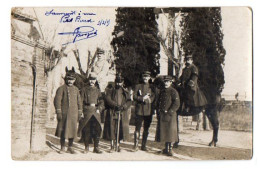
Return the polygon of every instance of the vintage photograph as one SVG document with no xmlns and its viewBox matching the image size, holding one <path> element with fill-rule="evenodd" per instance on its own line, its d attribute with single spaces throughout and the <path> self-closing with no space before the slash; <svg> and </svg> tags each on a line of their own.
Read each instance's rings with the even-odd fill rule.
<svg viewBox="0 0 260 169">
<path fill-rule="evenodd" d="M 247 7 L 60 7 L 13 7 L 11 11 L 11 152 L 13 160 L 66 161 L 141 161 L 184 160 L 188 161 L 211 160 L 250 160 L 253 156 L 253 124 L 252 83 L 253 79 L 252 64 L 253 57 L 252 46 L 252 10 Z"/>
</svg>

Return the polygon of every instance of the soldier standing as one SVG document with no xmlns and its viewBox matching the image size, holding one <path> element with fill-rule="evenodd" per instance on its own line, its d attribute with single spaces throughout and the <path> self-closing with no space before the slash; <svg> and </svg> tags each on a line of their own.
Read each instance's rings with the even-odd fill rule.
<svg viewBox="0 0 260 169">
<path fill-rule="evenodd" d="M 65 152 L 65 139 L 69 140 L 67 152 L 74 154 L 75 152 L 73 148 L 72 147 L 74 138 L 78 137 L 77 136 L 77 123 L 82 113 L 82 104 L 79 91 L 78 88 L 73 85 L 75 78 L 76 80 L 74 67 L 69 71 L 66 66 L 66 69 L 65 84 L 58 88 L 54 99 L 54 104 L 56 111 L 58 123 L 55 135 L 60 138 L 60 142 L 61 146 L 60 152 L 61 154 Z"/>
<path fill-rule="evenodd" d="M 136 116 L 135 121 L 134 143 L 134 148 L 137 152 L 138 148 L 138 143 L 140 136 L 140 131 L 143 121 L 144 123 L 143 127 L 144 127 L 142 139 L 142 143 L 141 150 L 146 151 L 147 151 L 146 144 L 149 132 L 149 128 L 152 121 L 152 117 L 153 115 L 151 106 L 153 102 L 155 97 L 152 87 L 149 83 L 150 77 L 150 73 L 149 71 L 145 71 L 142 75 L 142 77 L 143 83 L 135 85 L 134 96 L 133 95 L 135 102 L 136 100 L 135 112 Z"/>
<path fill-rule="evenodd" d="M 160 94 L 158 100 L 158 112 L 160 115 L 160 140 L 161 142 L 165 142 L 165 149 L 163 149 L 163 153 L 168 155 L 172 157 L 173 153 L 172 143 L 178 142 L 177 120 L 177 115 L 176 111 L 177 111 L 180 105 L 180 102 L 178 92 L 172 87 L 171 86 L 171 80 L 172 80 L 170 76 L 165 76 L 167 77 L 164 77 L 165 88 L 160 91 Z"/>
<path fill-rule="evenodd" d="M 183 90 L 183 92 L 181 93 L 182 99 L 181 104 L 181 108 L 184 102 L 185 104 L 185 111 L 188 112 L 189 112 L 190 108 L 195 107 L 199 107 L 204 106 L 208 103 L 207 102 L 206 98 L 203 92 L 199 89 L 198 82 L 198 68 L 193 64 L 193 60 L 192 55 L 187 55 L 185 59 L 186 59 L 186 66 L 183 71 L 182 75 L 180 78 L 181 82 L 181 86 Z"/>
<path fill-rule="evenodd" d="M 131 101 L 129 93 L 124 87 L 123 89 L 123 84 L 124 78 L 117 76 L 115 80 L 116 85 L 115 88 L 113 88 L 107 91 L 105 98 L 107 104 L 109 108 L 107 113 L 106 114 L 105 122 L 104 127 L 104 133 L 108 133 L 107 134 L 109 138 L 105 138 L 110 140 L 111 142 L 111 152 L 116 149 L 115 144 L 116 142 L 118 145 L 118 147 L 117 151 L 120 151 L 119 144 L 121 139 L 122 140 L 127 141 L 129 138 L 129 124 L 128 111 L 131 104 Z M 118 143 L 117 142 L 117 134 L 119 134 L 119 138 Z M 118 123 L 119 125 L 119 133 L 117 133 L 118 131 Z M 120 121 L 118 121 L 119 119 L 119 112 L 120 114 Z"/>
<path fill-rule="evenodd" d="M 84 117 L 83 121 L 80 125 L 78 130 L 78 134 L 79 136 L 82 134 L 85 145 L 85 149 L 83 153 L 88 153 L 89 151 L 89 145 L 92 139 L 94 140 L 94 148 L 93 152 L 98 154 L 102 153 L 99 149 L 99 141 L 102 130 L 101 125 L 101 120 L 100 113 L 102 110 L 104 105 L 103 102 L 102 96 L 100 90 L 95 86 L 96 80 L 96 76 L 94 73 L 90 73 L 89 78 L 89 85 L 82 89 L 81 93 L 81 97 L 83 102 L 83 111 Z"/>
</svg>

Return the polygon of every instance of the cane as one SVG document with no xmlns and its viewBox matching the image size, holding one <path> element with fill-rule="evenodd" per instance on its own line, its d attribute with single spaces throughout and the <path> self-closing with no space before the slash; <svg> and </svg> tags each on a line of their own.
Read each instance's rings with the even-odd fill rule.
<svg viewBox="0 0 260 169">
<path fill-rule="evenodd" d="M 117 138 L 116 143 L 116 151 L 120 150 L 119 149 L 119 137 L 120 123 L 120 111 L 118 111 L 118 117 L 117 130 L 117 136 L 116 140 Z"/>
</svg>

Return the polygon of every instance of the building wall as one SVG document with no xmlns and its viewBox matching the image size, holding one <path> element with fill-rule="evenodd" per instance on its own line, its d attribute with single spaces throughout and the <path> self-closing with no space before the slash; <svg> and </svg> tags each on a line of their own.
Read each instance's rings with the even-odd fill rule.
<svg viewBox="0 0 260 169">
<path fill-rule="evenodd" d="M 32 41 L 29 39 L 22 38 L 12 34 L 11 47 L 11 115 L 11 142 L 12 158 L 22 157 L 27 153 L 31 151 L 40 151 L 45 149 L 46 143 L 46 118 L 47 98 L 47 94 L 46 77 L 44 71 L 45 57 L 44 49 L 38 42 Z M 33 102 L 34 76 L 32 66 L 33 64 L 36 68 L 35 108 L 33 112 Z"/>
</svg>

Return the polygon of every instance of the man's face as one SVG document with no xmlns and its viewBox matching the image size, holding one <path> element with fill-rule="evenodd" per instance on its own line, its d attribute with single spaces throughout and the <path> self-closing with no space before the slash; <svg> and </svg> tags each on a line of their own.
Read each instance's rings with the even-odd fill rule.
<svg viewBox="0 0 260 169">
<path fill-rule="evenodd" d="M 150 81 L 150 76 L 143 76 L 143 79 L 144 83 L 148 83 L 149 79 Z"/>
<path fill-rule="evenodd" d="M 68 79 L 67 82 L 68 85 L 71 86 L 74 84 L 75 80 L 76 79 Z"/>
<path fill-rule="evenodd" d="M 167 81 L 163 82 L 165 83 L 165 88 L 169 88 L 171 85 L 171 81 Z"/>
<path fill-rule="evenodd" d="M 122 87 L 123 86 L 123 82 L 117 82 L 116 84 L 117 86 L 121 86 Z"/>
<path fill-rule="evenodd" d="M 193 59 L 192 58 L 188 58 L 186 62 L 189 64 L 192 64 L 193 63 Z"/>
<path fill-rule="evenodd" d="M 94 86 L 96 82 L 96 80 L 95 79 L 91 79 L 90 82 L 90 86 Z"/>
<path fill-rule="evenodd" d="M 101 60 L 103 58 L 104 54 L 99 54 L 101 53 L 97 54 L 98 61 L 99 60 Z"/>
</svg>

